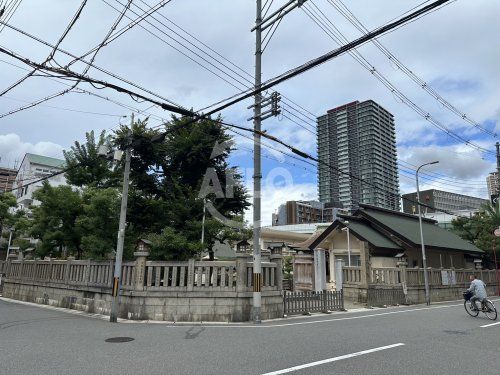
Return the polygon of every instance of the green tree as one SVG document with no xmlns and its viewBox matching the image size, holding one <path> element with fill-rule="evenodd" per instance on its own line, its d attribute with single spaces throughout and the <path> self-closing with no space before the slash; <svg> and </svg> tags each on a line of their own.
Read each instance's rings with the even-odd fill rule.
<svg viewBox="0 0 500 375">
<path fill-rule="evenodd" d="M 61 256 L 64 249 L 76 253 L 78 259 L 82 258 L 81 237 L 80 230 L 76 224 L 77 218 L 82 214 L 82 200 L 81 195 L 78 190 L 74 190 L 69 186 L 52 187 L 48 182 L 44 182 L 41 188 L 33 194 L 34 199 L 38 200 L 40 204 L 32 207 L 33 217 L 33 224 L 31 228 L 31 235 L 35 238 L 41 239 L 42 243 L 38 250 L 38 255 L 43 256 L 49 254 L 53 254 Z"/>
<path fill-rule="evenodd" d="M 474 244 L 476 246 L 485 252 L 483 259 L 486 266 L 490 266 L 493 258 L 493 242 L 495 241 L 496 246 L 499 247 L 500 241 L 493 234 L 494 230 L 500 226 L 500 209 L 499 205 L 487 204 L 478 212 L 468 218 L 464 217 L 459 217 L 453 220 L 452 221 L 452 230 L 463 239 Z"/>
<path fill-rule="evenodd" d="M 231 220 L 240 219 L 245 208 L 249 206 L 247 193 L 241 182 L 241 175 L 227 163 L 232 150 L 230 146 L 231 139 L 219 120 L 204 119 L 191 123 L 190 118 L 174 118 L 165 126 L 166 138 L 160 139 L 161 131 L 147 128 L 147 121 L 138 121 L 130 128 L 124 126 L 117 131 L 115 141 L 122 149 L 126 146 L 128 137 L 132 134 L 131 190 L 128 215 L 130 224 L 129 231 L 141 235 L 154 234 L 151 238 L 156 245 L 152 256 L 161 259 L 169 259 L 173 256 L 179 258 L 180 249 L 174 248 L 184 241 L 183 248 L 189 257 L 200 251 L 201 224 L 203 213 L 203 196 L 207 199 L 220 216 Z M 231 237 L 230 232 L 224 224 L 208 215 L 205 225 L 205 246 L 213 259 L 213 246 L 217 240 L 224 240 Z M 203 187 L 207 188 L 206 194 L 199 194 Z M 214 189 L 215 185 L 221 186 L 221 190 Z"/>
<path fill-rule="evenodd" d="M 0 233 L 3 233 L 4 225 L 8 225 L 13 215 L 11 210 L 18 204 L 14 195 L 10 193 L 4 193 L 0 195 Z"/>
<path fill-rule="evenodd" d="M 95 139 L 94 131 L 86 133 L 86 143 L 82 144 L 76 141 L 69 151 L 63 151 L 67 166 L 66 178 L 69 184 L 76 186 L 107 187 L 119 185 L 120 171 L 115 171 L 111 170 L 112 165 L 112 161 L 98 155 L 99 147 L 105 145 L 109 145 L 111 141 L 111 137 L 107 135 L 104 130 L 100 134 L 98 140 Z"/>
<path fill-rule="evenodd" d="M 87 188 L 84 192 L 82 198 L 82 211 L 76 221 L 77 226 L 81 235 L 81 247 L 85 258 L 95 259 L 106 259 L 116 246 L 120 209 L 120 192 L 115 188 L 98 189 L 96 188 Z"/>
</svg>

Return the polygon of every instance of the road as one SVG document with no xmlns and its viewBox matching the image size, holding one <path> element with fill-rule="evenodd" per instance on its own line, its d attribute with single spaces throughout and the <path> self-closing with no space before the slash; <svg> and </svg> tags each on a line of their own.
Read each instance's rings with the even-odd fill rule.
<svg viewBox="0 0 500 375">
<path fill-rule="evenodd" d="M 176 325 L 152 323 L 123 323 L 113 324 L 96 318 L 0 300 L 0 374 L 51 374 L 198 374 L 343 374 L 455 374 L 474 373 L 498 375 L 500 371 L 500 324 L 481 327 L 493 323 L 481 314 L 479 318 L 468 317 L 460 301 L 433 305 L 383 309 L 279 320 L 256 326 L 252 324 L 228 325 Z M 109 343 L 104 340 L 114 337 L 132 337 L 133 341 L 122 343 Z"/>
</svg>

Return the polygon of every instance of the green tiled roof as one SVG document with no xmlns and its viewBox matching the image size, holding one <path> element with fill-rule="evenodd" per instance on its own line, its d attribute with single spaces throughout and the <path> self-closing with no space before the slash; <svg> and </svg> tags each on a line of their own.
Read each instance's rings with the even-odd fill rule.
<svg viewBox="0 0 500 375">
<path fill-rule="evenodd" d="M 64 168 L 66 163 L 65 160 L 39 155 L 28 153 L 26 155 L 31 164 L 39 164 L 57 168 Z"/>
<path fill-rule="evenodd" d="M 406 239 L 417 245 L 421 245 L 419 223 L 418 217 L 410 215 L 363 205 L 360 210 L 368 220 L 373 219 L 395 233 L 399 237 Z M 459 250 L 466 252 L 479 253 L 484 253 L 480 249 L 451 232 L 438 226 L 433 222 L 424 219 L 423 224 L 424 245 L 428 246 L 446 249 Z"/>
<path fill-rule="evenodd" d="M 386 248 L 391 249 L 402 250 L 402 248 L 398 245 L 379 232 L 374 229 L 367 224 L 360 221 L 349 220 L 349 225 L 348 223 L 349 230 L 358 235 L 376 247 L 381 248 Z"/>
</svg>

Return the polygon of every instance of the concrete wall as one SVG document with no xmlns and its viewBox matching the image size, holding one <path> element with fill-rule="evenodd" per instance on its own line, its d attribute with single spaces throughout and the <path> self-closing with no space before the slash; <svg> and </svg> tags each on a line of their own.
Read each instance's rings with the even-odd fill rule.
<svg viewBox="0 0 500 375">
<path fill-rule="evenodd" d="M 197 322 L 206 321 L 238 322 L 249 321 L 252 304 L 252 292 L 181 292 L 149 291 L 145 292 L 133 291 L 124 291 L 120 298 L 119 318 L 138 320 L 189 321 Z M 7 298 L 67 308 L 105 315 L 109 315 L 111 307 L 111 295 L 109 289 L 86 287 L 86 288 L 58 286 L 48 283 L 32 282 L 26 283 L 15 281 L 10 281 L 4 284 L 3 296 Z M 283 299 L 281 291 L 262 291 L 262 319 L 283 318 Z"/>
</svg>

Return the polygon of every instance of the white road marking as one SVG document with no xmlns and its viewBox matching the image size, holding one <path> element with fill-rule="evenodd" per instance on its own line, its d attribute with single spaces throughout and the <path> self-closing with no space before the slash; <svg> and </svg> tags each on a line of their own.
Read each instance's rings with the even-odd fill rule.
<svg viewBox="0 0 500 375">
<path fill-rule="evenodd" d="M 390 345 L 371 349 L 344 355 L 323 360 L 309 363 L 288 368 L 276 371 L 263 374 L 261 375 L 278 375 L 300 370 L 311 367 L 325 364 L 355 357 L 376 352 L 393 348 L 406 345 L 403 343 L 398 343 L 396 344 Z"/>
<path fill-rule="evenodd" d="M 190 326 L 202 326 L 206 328 L 248 328 L 261 329 L 285 327 L 292 326 L 325 323 L 348 320 L 354 320 L 388 315 L 410 313 L 414 312 L 445 308 L 463 306 L 463 303 L 458 304 L 454 304 L 417 308 L 408 308 L 403 310 L 389 311 L 387 312 L 328 319 L 314 320 L 309 320 L 300 322 L 296 322 L 276 324 L 262 324 L 258 325 L 245 323 L 206 322 L 195 323 L 193 322 L 175 322 L 169 321 L 135 320 L 119 319 L 119 323 L 134 324 L 161 324 L 169 327 Z M 105 315 L 87 313 L 87 312 L 57 307 L 10 299 L 4 297 L 0 297 L 0 301 L 21 304 L 44 309 L 55 310 L 65 313 L 79 315 L 90 318 L 96 318 L 102 320 L 109 320 L 109 316 Z M 496 302 L 500 300 L 491 300 Z"/>
<path fill-rule="evenodd" d="M 499 325 L 500 323 L 500 322 L 496 322 L 496 323 L 487 324 L 487 325 L 480 326 L 480 328 L 484 328 L 492 326 Z"/>
</svg>

